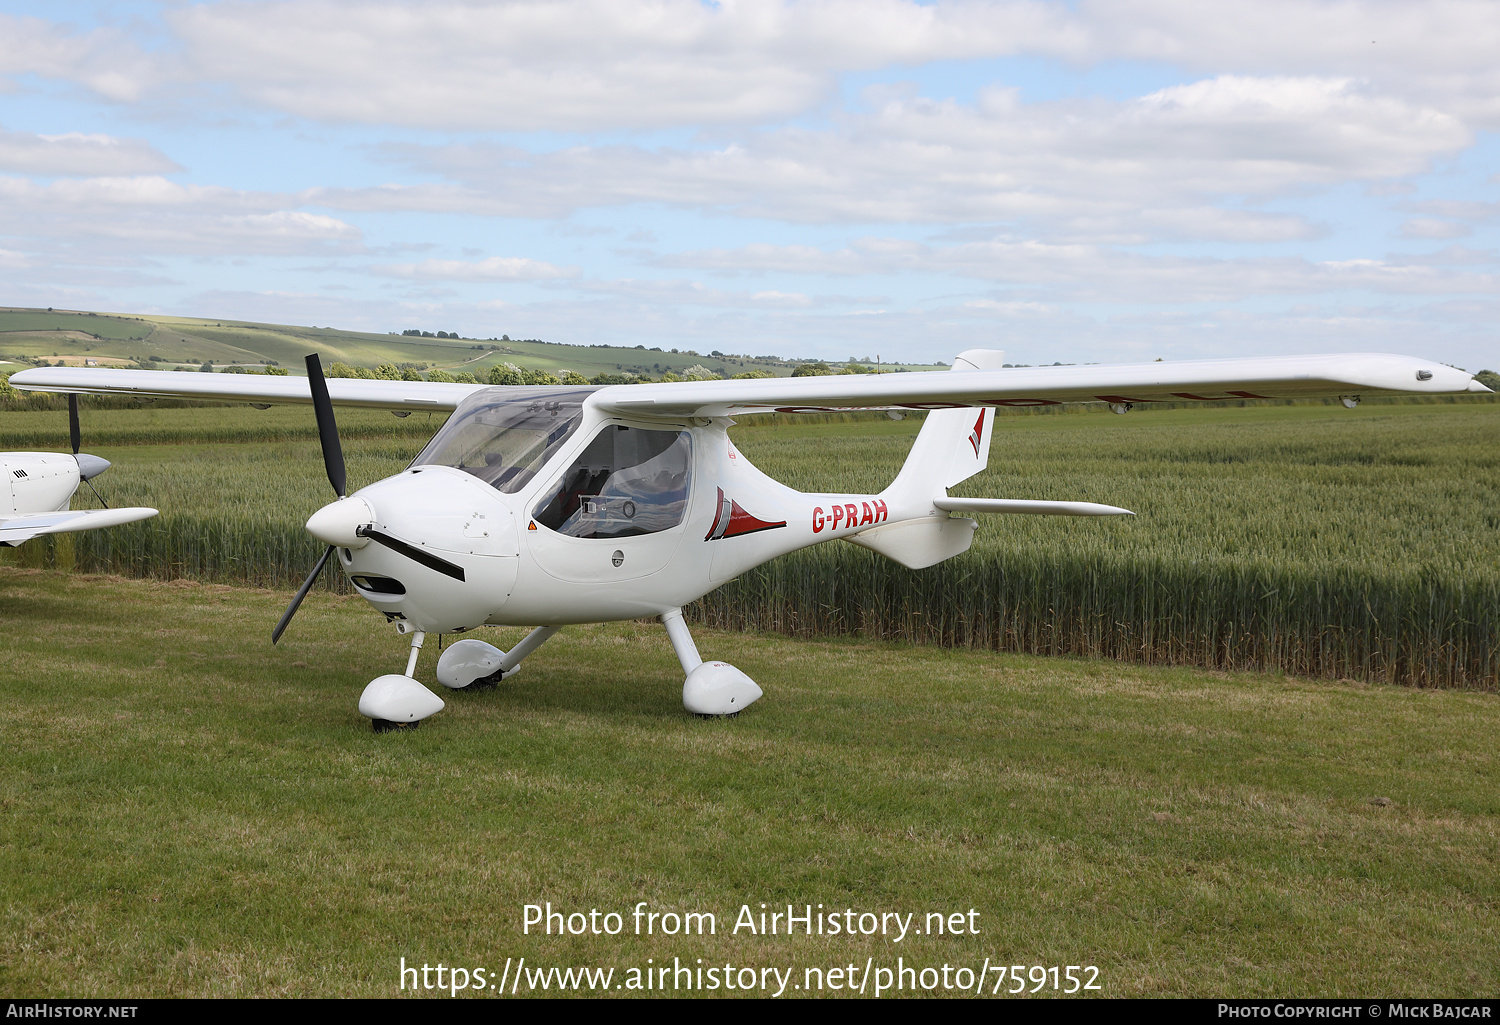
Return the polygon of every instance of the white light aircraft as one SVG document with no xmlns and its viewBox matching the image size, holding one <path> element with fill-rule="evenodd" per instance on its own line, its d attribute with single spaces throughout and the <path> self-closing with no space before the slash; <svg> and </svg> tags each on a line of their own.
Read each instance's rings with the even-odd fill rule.
<svg viewBox="0 0 1500 1025">
<path fill-rule="evenodd" d="M 157 510 L 148 508 L 128 508 L 110 509 L 93 487 L 92 480 L 111 466 L 108 460 L 80 452 L 80 435 L 76 396 L 70 395 L 69 402 L 72 455 L 35 452 L 0 452 L 0 473 L 4 476 L 5 490 L 0 492 L 0 546 L 14 547 L 39 535 L 70 532 L 112 526 L 144 519 L 157 514 Z M 104 508 L 96 510 L 68 510 L 80 482 L 87 482 Z"/>
<path fill-rule="evenodd" d="M 1094 503 L 961 498 L 948 491 L 986 467 L 997 409 L 1097 401 L 1123 413 L 1140 403 L 1335 396 L 1352 408 L 1362 395 L 1489 392 L 1466 372 L 1426 360 L 1392 355 L 1337 355 L 1001 369 L 999 351 L 971 350 L 956 358 L 952 371 L 585 387 L 516 387 L 324 378 L 316 355 L 307 357 L 309 378 L 59 368 L 26 370 L 10 379 L 20 389 L 315 405 L 327 475 L 338 498 L 312 515 L 306 529 L 329 546 L 272 633 L 275 642 L 332 555 L 359 594 L 412 641 L 405 673 L 380 676 L 365 687 L 358 708 L 380 730 L 416 724 L 444 707 L 442 699 L 412 677 L 426 635 L 460 633 L 488 624 L 535 628 L 507 652 L 472 637 L 451 644 L 438 661 L 436 680 L 449 689 L 489 687 L 516 672 L 522 660 L 567 624 L 654 617 L 661 620 L 684 670 L 683 701 L 687 711 L 705 715 L 737 714 L 763 695 L 756 683 L 734 666 L 701 658 L 679 610 L 712 589 L 779 555 L 833 539 L 847 539 L 916 570 L 967 551 L 978 523 L 966 514 L 1129 515 L 1128 510 Z M 896 480 L 878 494 L 801 494 L 752 467 L 727 435 L 732 416 L 845 410 L 927 410 L 927 418 Z M 335 405 L 453 413 L 407 469 L 349 495 L 333 412 Z"/>
</svg>

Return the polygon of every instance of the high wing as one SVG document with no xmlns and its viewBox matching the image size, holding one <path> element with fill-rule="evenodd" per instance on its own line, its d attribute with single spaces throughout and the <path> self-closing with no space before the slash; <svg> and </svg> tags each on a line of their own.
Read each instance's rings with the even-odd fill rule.
<svg viewBox="0 0 1500 1025">
<path fill-rule="evenodd" d="M 144 398 L 170 398 L 274 404 L 312 404 L 312 399 L 307 377 L 79 368 L 35 368 L 11 375 L 10 384 L 21 390 L 116 395 Z M 465 397 L 487 385 L 335 378 L 326 380 L 333 405 L 396 410 L 452 412 Z"/>
<path fill-rule="evenodd" d="M 770 412 L 817 412 L 862 409 L 935 409 L 974 406 L 1028 407 L 1087 401 L 1117 404 L 1352 395 L 1486 393 L 1490 391 L 1465 371 L 1414 357 L 1384 354 L 1334 354 L 1135 364 L 1059 366 L 967 371 L 962 373 L 904 373 L 625 385 L 602 387 L 592 399 L 599 408 L 624 415 L 723 416 Z M 276 404 L 312 404 L 307 378 L 79 368 L 35 368 L 12 375 L 9 383 L 22 390 Z M 400 410 L 450 411 L 486 385 L 334 378 L 327 381 L 333 405 Z"/>
<path fill-rule="evenodd" d="M 157 515 L 157 509 L 141 507 L 108 509 L 61 511 L 0 517 L 0 544 L 13 546 L 42 534 L 52 534 L 108 527 L 141 520 Z"/>
<path fill-rule="evenodd" d="M 1134 364 L 1058 366 L 941 373 L 897 373 L 610 386 L 595 394 L 597 406 L 622 414 L 676 416 L 723 416 L 769 412 L 809 413 L 856 409 L 936 409 L 962 407 L 1031 407 L 1077 402 L 1100 402 L 1116 404 L 1354 395 L 1484 393 L 1491 391 L 1464 371 L 1418 358 L 1384 354 L 1336 354 Z"/>
</svg>

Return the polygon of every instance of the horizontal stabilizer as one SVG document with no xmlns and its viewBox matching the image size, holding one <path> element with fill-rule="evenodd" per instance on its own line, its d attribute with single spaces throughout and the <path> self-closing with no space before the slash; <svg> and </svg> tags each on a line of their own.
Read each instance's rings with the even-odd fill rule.
<svg viewBox="0 0 1500 1025">
<path fill-rule="evenodd" d="M 1135 515 L 1131 510 L 1096 503 L 940 497 L 934 500 L 935 508 L 951 512 L 1083 516 Z"/>
</svg>

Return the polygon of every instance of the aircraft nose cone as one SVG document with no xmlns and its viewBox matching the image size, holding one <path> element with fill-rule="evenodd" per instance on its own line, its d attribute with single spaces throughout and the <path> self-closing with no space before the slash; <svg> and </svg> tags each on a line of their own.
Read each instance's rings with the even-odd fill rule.
<svg viewBox="0 0 1500 1025">
<path fill-rule="evenodd" d="M 364 499 L 357 497 L 344 497 L 320 509 L 307 521 L 306 528 L 310 534 L 328 544 L 349 549 L 360 549 L 368 543 L 368 539 L 357 535 L 356 528 L 374 521 L 374 512 Z"/>
<path fill-rule="evenodd" d="M 74 457 L 78 464 L 81 479 L 89 480 L 101 474 L 112 465 L 108 460 L 84 453 L 78 453 Z"/>
</svg>

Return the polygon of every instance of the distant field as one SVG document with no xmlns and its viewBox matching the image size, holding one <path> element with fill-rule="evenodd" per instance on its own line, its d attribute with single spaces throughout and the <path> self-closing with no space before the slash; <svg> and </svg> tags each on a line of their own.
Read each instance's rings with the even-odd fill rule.
<svg viewBox="0 0 1500 1025">
<path fill-rule="evenodd" d="M 1500 700 L 1495 696 L 842 640 L 818 642 L 698 629 L 699 647 L 746 669 L 768 694 L 735 721 L 701 721 L 680 710 L 681 672 L 659 625 L 634 623 L 565 629 L 496 692 L 450 695 L 449 708 L 410 734 L 374 735 L 354 708 L 364 682 L 401 664 L 405 645 L 355 598 L 314 593 L 279 648 L 266 639 L 286 593 L 0 569 L 0 612 L 7 624 L 7 657 L 0 661 L 0 988 L 13 996 L 398 996 L 400 960 L 501 971 L 508 957 L 541 968 L 638 969 L 681 961 L 791 971 L 788 996 L 815 970 L 847 965 L 981 970 L 983 964 L 1095 965 L 1102 996 L 1492 997 L 1500 985 L 1494 949 L 1500 850 Z M 975 910 L 978 935 L 869 938 L 732 935 L 737 909 L 762 903 L 910 914 Z M 522 905 L 546 901 L 567 910 L 714 912 L 713 937 L 522 936 Z M 431 680 L 431 649 L 417 674 Z"/>
<path fill-rule="evenodd" d="M 198 365 L 209 359 L 217 365 L 275 362 L 298 374 L 309 351 L 321 352 L 325 367 L 335 361 L 372 369 L 381 363 L 416 363 L 452 371 L 468 371 L 483 377 L 494 366 L 508 361 L 527 369 L 578 372 L 589 378 L 601 373 L 633 372 L 659 378 L 666 372 L 680 373 L 696 365 L 731 375 L 757 369 L 783 377 L 793 372 L 792 363 L 659 350 L 644 346 L 550 344 L 497 338 L 473 339 L 422 337 L 209 319 L 77 312 L 0 309 L 0 360 L 7 354 L 64 361 L 73 366 L 94 358 L 101 365 L 129 365 L 155 357 L 166 365 Z M 788 361 L 800 354 L 781 353 Z"/>
<path fill-rule="evenodd" d="M 792 554 L 717 590 L 689 611 L 712 624 L 818 637 L 847 634 L 1042 654 L 1105 655 L 1126 660 L 1488 689 L 1500 687 L 1500 502 L 1499 403 L 1485 400 L 1450 403 L 1271 407 L 1002 417 L 989 471 L 954 490 L 967 496 L 1094 500 L 1134 509 L 1134 519 L 1106 521 L 1043 517 L 987 517 L 969 554 L 916 573 L 842 542 Z M 321 551 L 302 524 L 329 496 L 309 409 L 95 410 L 85 415 L 85 447 L 117 463 L 98 484 L 113 503 L 160 507 L 164 515 L 144 523 L 30 544 L 2 556 L 13 565 L 65 566 L 149 576 L 293 586 Z M 893 478 L 921 421 L 877 418 L 841 422 L 745 424 L 734 430 L 740 449 L 774 476 L 804 490 L 879 491 Z M 438 418 L 352 411 L 339 414 L 354 488 L 405 466 L 438 425 Z M 68 428 L 62 412 L 0 413 L 0 444 L 7 448 L 63 448 Z"/>
</svg>

